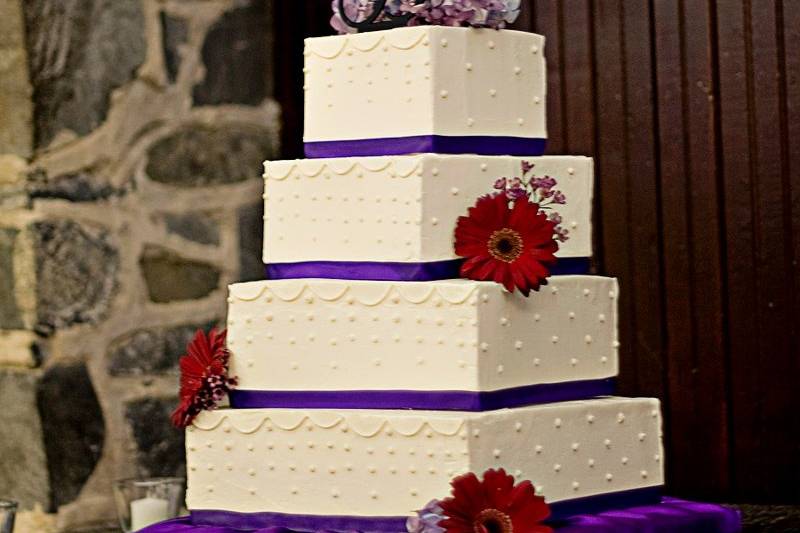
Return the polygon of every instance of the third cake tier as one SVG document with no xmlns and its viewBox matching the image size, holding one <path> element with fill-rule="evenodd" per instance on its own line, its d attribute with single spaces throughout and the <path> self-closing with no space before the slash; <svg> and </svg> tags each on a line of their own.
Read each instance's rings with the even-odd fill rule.
<svg viewBox="0 0 800 533">
<path fill-rule="evenodd" d="M 232 352 L 232 372 L 240 378 L 231 400 L 239 407 L 313 407 L 317 406 L 452 409 L 476 410 L 587 397 L 611 392 L 609 379 L 617 374 L 617 284 L 614 278 L 578 275 L 550 277 L 549 284 L 526 299 L 507 292 L 499 284 L 458 279 L 429 282 L 393 282 L 314 279 L 262 281 L 230 286 L 228 342 Z M 343 391 L 369 391 L 361 396 L 339 393 Z M 319 391 L 332 391 L 328 397 Z"/>
</svg>

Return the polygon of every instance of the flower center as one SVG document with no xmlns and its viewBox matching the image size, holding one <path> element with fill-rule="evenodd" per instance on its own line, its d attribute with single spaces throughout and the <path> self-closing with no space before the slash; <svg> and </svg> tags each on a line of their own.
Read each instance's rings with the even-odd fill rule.
<svg viewBox="0 0 800 533">
<path fill-rule="evenodd" d="M 492 233 L 487 244 L 488 250 L 491 256 L 495 259 L 509 263 L 513 262 L 522 254 L 523 248 L 523 240 L 520 234 L 515 230 L 508 228 L 503 228 Z"/>
<path fill-rule="evenodd" d="M 508 515 L 496 509 L 489 508 L 482 511 L 475 519 L 473 523 L 474 533 L 513 533 L 513 527 L 511 519 Z"/>
</svg>

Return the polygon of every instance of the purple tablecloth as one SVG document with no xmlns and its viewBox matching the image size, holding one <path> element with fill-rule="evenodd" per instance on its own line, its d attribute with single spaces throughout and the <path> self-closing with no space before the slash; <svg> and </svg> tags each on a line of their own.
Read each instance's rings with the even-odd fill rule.
<svg viewBox="0 0 800 533">
<path fill-rule="evenodd" d="M 692 502 L 671 498 L 664 498 L 661 504 L 635 507 L 623 510 L 608 511 L 594 515 L 577 515 L 560 524 L 554 525 L 554 529 L 560 533 L 739 533 L 742 529 L 738 511 L 717 505 Z M 256 530 L 246 530 L 214 526 L 193 526 L 188 516 L 157 524 L 141 531 L 145 533 L 241 533 L 245 530 L 249 533 L 294 533 L 290 530 L 276 527 Z"/>
</svg>

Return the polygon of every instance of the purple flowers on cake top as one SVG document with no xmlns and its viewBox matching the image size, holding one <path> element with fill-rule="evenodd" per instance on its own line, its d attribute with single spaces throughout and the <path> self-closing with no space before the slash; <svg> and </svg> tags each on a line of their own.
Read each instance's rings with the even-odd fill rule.
<svg viewBox="0 0 800 533">
<path fill-rule="evenodd" d="M 390 17 L 408 16 L 407 26 L 423 25 L 466 26 L 500 29 L 515 21 L 519 14 L 521 0 L 424 0 L 420 2 L 413 0 L 387 0 L 383 8 L 383 12 L 374 22 L 380 22 Z M 354 21 L 363 20 L 371 15 L 380 3 L 373 0 L 345 0 L 344 5 L 347 16 Z M 340 33 L 350 33 L 356 31 L 343 21 L 339 14 L 339 0 L 333 0 L 332 4 L 334 15 L 330 24 Z"/>
</svg>

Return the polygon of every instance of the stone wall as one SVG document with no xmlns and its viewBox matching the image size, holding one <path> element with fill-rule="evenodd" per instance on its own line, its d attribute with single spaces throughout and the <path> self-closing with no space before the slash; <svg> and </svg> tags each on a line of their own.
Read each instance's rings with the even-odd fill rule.
<svg viewBox="0 0 800 533">
<path fill-rule="evenodd" d="M 114 518 L 110 489 L 113 479 L 135 475 L 172 475 L 184 473 L 182 433 L 169 426 L 169 414 L 177 399 L 177 361 L 193 331 L 222 321 L 225 311 L 225 286 L 234 281 L 261 277 L 261 161 L 276 156 L 279 112 L 272 98 L 270 0 L 0 0 L 0 406 L 0 494 L 16 498 L 28 509 L 37 504 L 58 515 L 60 529 Z"/>
</svg>

